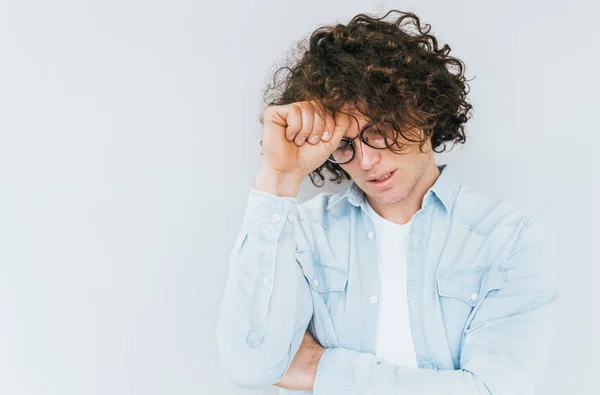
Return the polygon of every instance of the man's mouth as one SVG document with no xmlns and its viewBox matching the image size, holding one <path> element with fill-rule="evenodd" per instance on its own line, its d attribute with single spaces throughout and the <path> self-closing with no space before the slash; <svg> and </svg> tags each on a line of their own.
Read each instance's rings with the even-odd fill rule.
<svg viewBox="0 0 600 395">
<path fill-rule="evenodd" d="M 377 177 L 369 179 L 368 181 L 371 182 L 376 182 L 383 181 L 392 176 L 395 171 L 396 170 L 392 171 L 387 173 L 385 173 Z"/>
</svg>

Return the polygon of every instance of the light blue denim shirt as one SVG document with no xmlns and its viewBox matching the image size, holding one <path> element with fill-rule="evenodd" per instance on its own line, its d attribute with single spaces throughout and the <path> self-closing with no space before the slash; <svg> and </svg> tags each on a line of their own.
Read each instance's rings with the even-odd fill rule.
<svg viewBox="0 0 600 395">
<path fill-rule="evenodd" d="M 413 215 L 407 262 L 407 282 L 397 286 L 406 288 L 409 320 L 418 368 L 406 368 L 383 362 L 375 356 L 381 289 L 375 227 L 365 212 L 366 196 L 353 182 L 340 194 L 322 193 L 303 203 L 292 197 L 280 197 L 254 189 L 250 191 L 241 230 L 229 257 L 230 270 L 222 302 L 217 330 L 220 365 L 238 385 L 248 388 L 266 387 L 278 381 L 289 367 L 307 329 L 326 350 L 319 363 L 313 393 L 320 395 L 381 395 L 478 394 L 511 395 L 531 394 L 548 357 L 555 333 L 558 284 L 553 235 L 540 212 L 506 200 L 495 199 L 464 186 L 442 164 L 440 176 L 424 196 L 422 207 Z M 280 394 L 312 392 L 280 390 Z"/>
</svg>

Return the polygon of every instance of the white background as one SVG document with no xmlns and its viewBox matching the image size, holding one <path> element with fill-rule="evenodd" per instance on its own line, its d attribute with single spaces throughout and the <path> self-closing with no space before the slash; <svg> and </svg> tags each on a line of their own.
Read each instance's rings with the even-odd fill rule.
<svg viewBox="0 0 600 395">
<path fill-rule="evenodd" d="M 598 24 L 599 3 L 591 1 L 321 1 L 231 1 L 208 4 L 193 0 L 147 1 L 122 0 L 86 1 L 1 0 L 0 5 L 0 394 L 118 395 L 123 394 L 274 394 L 274 388 L 252 391 L 235 388 L 216 364 L 216 320 L 228 268 L 227 258 L 240 225 L 250 187 L 259 162 L 261 94 L 271 74 L 293 44 L 322 24 L 343 23 L 358 12 L 379 13 L 394 8 L 414 11 L 433 26 L 433 33 L 466 63 L 475 113 L 467 128 L 467 144 L 437 158 L 438 164 L 449 163 L 469 186 L 502 197 L 519 199 L 552 211 L 562 262 L 559 336 L 539 388 L 538 394 L 593 394 L 597 389 L 600 322 L 598 315 L 600 263 L 597 257 L 600 192 L 598 170 L 600 165 Z M 301 199 L 333 187 L 317 190 L 304 183 Z"/>
</svg>

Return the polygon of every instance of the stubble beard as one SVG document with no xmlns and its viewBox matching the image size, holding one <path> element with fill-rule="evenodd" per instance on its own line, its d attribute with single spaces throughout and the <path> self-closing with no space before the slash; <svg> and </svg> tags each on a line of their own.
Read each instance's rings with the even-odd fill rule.
<svg viewBox="0 0 600 395">
<path fill-rule="evenodd" d="M 423 177 L 426 171 L 429 162 L 425 162 L 418 174 L 413 174 L 411 179 L 407 180 L 397 180 L 397 184 L 392 187 L 371 197 L 375 201 L 383 205 L 391 205 L 400 203 L 410 196 L 417 186 L 419 182 Z"/>
</svg>

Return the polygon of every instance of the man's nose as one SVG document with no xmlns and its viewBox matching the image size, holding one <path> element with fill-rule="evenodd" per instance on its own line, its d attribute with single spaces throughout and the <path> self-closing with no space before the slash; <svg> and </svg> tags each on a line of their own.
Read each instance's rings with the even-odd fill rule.
<svg viewBox="0 0 600 395">
<path fill-rule="evenodd" d="M 360 167 L 364 170 L 368 170 L 376 163 L 380 160 L 380 150 L 375 149 L 367 145 L 359 139 L 357 141 L 357 150 L 356 154 Z"/>
</svg>

